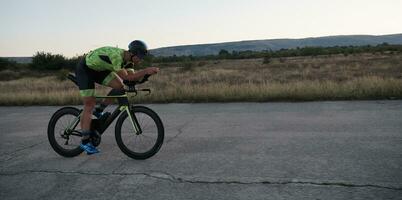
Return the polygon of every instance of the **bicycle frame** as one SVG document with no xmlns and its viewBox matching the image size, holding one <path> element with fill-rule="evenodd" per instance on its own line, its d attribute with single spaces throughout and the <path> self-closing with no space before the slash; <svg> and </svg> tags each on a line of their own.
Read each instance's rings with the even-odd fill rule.
<svg viewBox="0 0 402 200">
<path fill-rule="evenodd" d="M 142 130 L 134 113 L 130 108 L 130 104 L 129 104 L 127 92 L 133 92 L 137 94 L 137 89 L 136 91 L 135 85 L 145 83 L 151 75 L 146 74 L 141 81 L 127 81 L 129 82 L 123 81 L 128 86 L 128 90 L 126 90 L 125 94 L 121 95 L 99 96 L 95 96 L 95 98 L 117 98 L 119 102 L 119 106 L 113 112 L 103 123 L 98 126 L 100 127 L 95 127 L 99 134 L 103 134 L 103 133 L 110 125 L 120 114 L 121 112 L 126 111 L 128 115 L 133 126 L 136 135 L 142 134 Z M 79 122 L 81 117 L 82 109 L 80 115 L 74 120 L 72 124 L 69 125 L 66 131 L 70 132 L 75 129 Z M 75 75 L 70 74 L 66 77 L 77 85 L 77 81 Z M 139 91 L 151 92 L 151 89 L 140 89 Z M 91 126 L 98 121 L 92 120 L 91 122 Z"/>
<path fill-rule="evenodd" d="M 99 107 L 94 114 L 92 110 L 86 110 L 86 107 L 80 109 L 78 108 L 69 106 L 61 108 L 54 113 L 49 121 L 47 134 L 49 142 L 54 151 L 63 157 L 75 157 L 83 152 L 81 145 L 83 140 L 78 147 L 76 138 L 87 139 L 83 133 L 78 127 L 83 118 L 85 108 L 85 119 L 87 119 L 87 113 L 90 121 L 90 128 L 91 132 L 88 139 L 91 144 L 96 147 L 100 145 L 102 138 L 101 136 L 110 125 L 116 120 L 114 128 L 114 135 L 118 146 L 123 153 L 132 158 L 141 160 L 149 158 L 156 154 L 162 146 L 164 138 L 164 127 L 162 121 L 156 112 L 145 106 L 136 105 L 129 100 L 140 92 L 146 92 L 151 93 L 151 89 L 147 88 L 136 88 L 136 86 L 147 81 L 150 75 L 144 75 L 142 80 L 123 80 L 124 87 L 119 89 L 113 89 L 108 92 L 106 96 L 94 96 L 92 102 L 96 97 L 98 101 L 101 97 L 104 103 L 109 102 L 110 98 L 117 98 L 118 104 L 114 110 L 108 108 L 108 112 L 100 113 Z M 77 84 L 77 79 L 72 73 L 66 77 Z M 70 137 L 73 136 L 70 144 Z M 91 116 L 96 115 L 97 117 Z"/>
<path fill-rule="evenodd" d="M 95 130 L 97 130 L 99 134 L 103 134 L 104 132 L 121 113 L 122 112 L 126 111 L 129 117 L 134 129 L 136 135 L 137 134 L 138 135 L 142 133 L 141 127 L 140 127 L 136 117 L 130 108 L 128 101 L 119 101 L 119 105 L 112 113 L 103 123 L 99 124 L 96 123 L 99 123 L 98 119 L 93 119 L 91 122 L 91 126 L 94 126 Z M 77 126 L 80 121 L 82 110 L 79 116 L 67 127 L 67 130 L 71 131 L 72 130 Z M 122 99 L 124 100 L 128 98 L 127 94 L 123 94 L 125 95 L 109 96 L 95 96 L 95 98 L 113 98 Z M 121 102 L 126 102 L 124 103 Z"/>
</svg>

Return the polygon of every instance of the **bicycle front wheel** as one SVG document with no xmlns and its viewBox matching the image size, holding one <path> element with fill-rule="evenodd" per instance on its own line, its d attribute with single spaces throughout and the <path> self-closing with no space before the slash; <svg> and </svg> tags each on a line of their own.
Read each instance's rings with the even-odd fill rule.
<svg viewBox="0 0 402 200">
<path fill-rule="evenodd" d="M 157 114 L 152 110 L 146 107 L 140 106 L 135 106 L 130 108 L 132 115 L 131 117 L 127 112 L 122 113 L 116 123 L 115 131 L 115 135 L 116 141 L 119 147 L 123 153 L 132 158 L 137 159 L 146 159 L 151 157 L 157 153 L 161 147 L 163 143 L 164 137 L 164 128 L 161 120 Z M 134 127 L 137 125 L 141 131 L 139 132 L 136 130 L 139 129 Z"/>
</svg>

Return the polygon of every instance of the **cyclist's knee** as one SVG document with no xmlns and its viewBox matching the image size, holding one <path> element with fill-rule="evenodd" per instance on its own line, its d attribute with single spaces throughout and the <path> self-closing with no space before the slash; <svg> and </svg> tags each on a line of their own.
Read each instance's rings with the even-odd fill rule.
<svg viewBox="0 0 402 200">
<path fill-rule="evenodd" d="M 96 103 L 96 99 L 93 97 L 84 97 L 83 100 L 84 106 L 84 110 L 91 110 L 95 107 Z"/>
<path fill-rule="evenodd" d="M 110 82 L 108 85 L 108 86 L 113 88 L 116 89 L 122 89 L 124 86 L 122 82 L 122 80 L 120 80 L 120 79 L 116 77 L 117 78 L 115 78 L 111 81 Z"/>
</svg>

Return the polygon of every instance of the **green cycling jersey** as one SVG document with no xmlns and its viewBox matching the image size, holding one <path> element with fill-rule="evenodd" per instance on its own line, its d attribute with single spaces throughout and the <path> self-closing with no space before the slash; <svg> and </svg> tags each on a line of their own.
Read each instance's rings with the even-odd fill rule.
<svg viewBox="0 0 402 200">
<path fill-rule="evenodd" d="M 118 48 L 114 47 L 102 47 L 92 51 L 87 54 L 85 60 L 88 67 L 96 71 L 109 71 L 116 72 L 122 69 L 123 63 L 123 55 L 125 50 L 123 49 Z"/>
</svg>

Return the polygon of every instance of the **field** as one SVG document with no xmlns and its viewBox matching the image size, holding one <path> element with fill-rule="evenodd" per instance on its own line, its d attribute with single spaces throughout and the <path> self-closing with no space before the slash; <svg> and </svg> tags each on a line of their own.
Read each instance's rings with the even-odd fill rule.
<svg viewBox="0 0 402 200">
<path fill-rule="evenodd" d="M 148 96 L 141 94 L 132 99 L 136 102 L 147 103 L 194 102 L 238 102 L 250 101 L 255 102 L 278 101 L 344 100 L 397 99 L 402 99 L 402 54 L 390 53 L 377 54 L 338 55 L 326 56 L 276 58 L 271 60 L 255 59 L 231 60 L 217 60 L 154 64 L 160 67 L 161 71 L 158 75 L 151 77 L 149 82 L 140 87 L 151 88 L 153 92 Z M 8 81 L 4 76 L 18 77 L 18 72 L 2 71 L 0 75 L 0 105 L 53 105 L 76 104 L 81 103 L 77 88 L 70 80 L 61 80 L 59 75 L 52 75 L 20 78 Z M 99 94 L 106 94 L 107 88 L 98 87 Z"/>
</svg>

